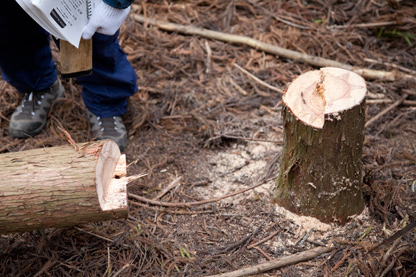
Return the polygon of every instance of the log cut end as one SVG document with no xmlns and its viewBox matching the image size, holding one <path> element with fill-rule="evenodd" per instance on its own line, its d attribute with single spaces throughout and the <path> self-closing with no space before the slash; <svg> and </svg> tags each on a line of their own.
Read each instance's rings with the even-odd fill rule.
<svg viewBox="0 0 416 277">
<path fill-rule="evenodd" d="M 344 111 L 350 109 L 359 104 L 364 100 L 366 92 L 366 85 L 364 79 L 356 73 L 343 69 L 331 67 L 325 67 L 320 70 L 312 71 L 302 74 L 292 82 L 286 91 L 283 97 L 283 102 L 299 120 L 312 127 L 322 129 L 324 125 L 326 115 L 335 115 Z"/>
<path fill-rule="evenodd" d="M 103 146 L 97 159 L 96 174 L 96 184 L 98 199 L 102 210 L 105 211 L 123 209 L 127 209 L 127 184 L 128 182 L 126 170 L 126 156 L 121 154 L 119 148 L 116 143 L 108 139 Z"/>
</svg>

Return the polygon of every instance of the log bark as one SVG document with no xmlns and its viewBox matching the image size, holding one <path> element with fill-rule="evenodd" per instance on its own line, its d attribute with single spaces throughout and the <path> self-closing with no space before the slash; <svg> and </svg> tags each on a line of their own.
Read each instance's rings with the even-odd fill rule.
<svg viewBox="0 0 416 277">
<path fill-rule="evenodd" d="M 362 149 L 364 137 L 365 107 L 365 99 L 366 87 L 365 82 L 359 75 L 343 69 L 335 68 L 321 68 L 323 69 L 304 73 L 293 81 L 288 88 L 283 98 L 284 142 L 281 167 L 275 192 L 275 199 L 278 204 L 295 213 L 314 217 L 324 222 L 338 222 L 343 224 L 347 221 L 349 216 L 360 213 L 364 207 L 362 188 Z"/>
<path fill-rule="evenodd" d="M 106 220 L 126 218 L 128 213 L 126 184 L 127 184 L 125 155 L 121 155 L 117 144 L 110 140 L 88 143 L 75 146 L 67 146 L 47 148 L 3 154 L 0 155 L 0 175 L 2 180 L 0 184 L 0 234 L 15 232 L 21 232 L 54 227 L 63 227 Z"/>
</svg>

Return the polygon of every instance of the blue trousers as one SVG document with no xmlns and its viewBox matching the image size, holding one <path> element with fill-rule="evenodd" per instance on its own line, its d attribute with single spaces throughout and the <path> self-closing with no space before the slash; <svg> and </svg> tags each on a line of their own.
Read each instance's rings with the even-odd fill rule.
<svg viewBox="0 0 416 277">
<path fill-rule="evenodd" d="M 1 2 L 0 17 L 0 68 L 3 78 L 20 92 L 27 92 L 44 89 L 52 85 L 57 78 L 56 67 L 51 54 L 49 34 L 27 15 L 19 5 L 13 0 L 6 0 Z M 105 117 L 122 115 L 126 112 L 127 98 L 137 92 L 137 77 L 133 68 L 127 59 L 125 54 L 119 45 L 118 32 L 112 36 L 97 34 L 93 35 L 93 75 L 77 78 L 77 82 L 82 86 L 82 95 L 85 104 L 90 111 L 98 116 Z"/>
</svg>

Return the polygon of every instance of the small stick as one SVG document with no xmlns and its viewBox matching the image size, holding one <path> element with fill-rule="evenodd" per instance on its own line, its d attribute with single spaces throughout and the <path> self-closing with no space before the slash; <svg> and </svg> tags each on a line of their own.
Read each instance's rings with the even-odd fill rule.
<svg viewBox="0 0 416 277">
<path fill-rule="evenodd" d="M 108 276 L 109 276 L 111 272 L 109 272 L 109 269 L 110 271 L 112 267 L 111 264 L 110 248 L 111 247 L 107 247 L 107 268 L 104 274 L 105 276 L 107 272 L 108 272 Z"/>
<path fill-rule="evenodd" d="M 55 265 L 57 262 L 58 261 L 54 261 L 50 260 L 46 262 L 43 266 L 40 271 L 39 271 L 34 275 L 32 276 L 34 277 L 38 277 L 40 276 L 47 270 L 51 267 Z"/>
<path fill-rule="evenodd" d="M 388 99 L 374 99 L 372 100 L 366 100 L 366 104 L 389 104 L 394 103 L 394 100 Z M 405 100 L 401 103 L 404 105 L 412 106 L 416 106 L 416 101 L 414 100 Z"/>
<path fill-rule="evenodd" d="M 351 248 L 350 246 L 347 250 L 346 248 L 344 255 L 331 270 L 331 274 L 333 272 L 342 265 L 343 262 L 348 258 L 351 253 L 350 248 Z"/>
<path fill-rule="evenodd" d="M 396 101 L 391 105 L 372 118 L 368 121 L 366 122 L 365 127 L 366 128 L 373 124 L 374 123 L 383 116 L 390 111 L 398 106 L 406 99 L 408 95 L 406 94 L 404 94 L 402 98 Z"/>
<path fill-rule="evenodd" d="M 400 240 L 396 240 L 393 244 L 387 251 L 383 257 L 381 262 L 380 264 L 381 266 L 385 266 L 392 253 L 396 248 L 397 246 L 400 242 Z"/>
<path fill-rule="evenodd" d="M 59 126 L 57 126 L 58 129 L 62 132 L 63 132 L 64 135 L 68 143 L 72 145 L 72 147 L 73 145 L 75 149 L 78 153 L 79 152 L 79 148 L 75 142 L 72 138 L 70 134 L 65 130 Z"/>
<path fill-rule="evenodd" d="M 216 275 L 211 275 L 211 277 L 236 277 L 253 275 L 263 273 L 261 272 L 266 272 L 270 270 L 275 269 L 297 263 L 310 260 L 321 255 L 332 251 L 335 247 L 318 247 L 313 249 L 301 252 L 291 255 L 282 258 L 277 260 L 274 260 L 253 266 L 230 272 Z"/>
<path fill-rule="evenodd" d="M 211 71 L 211 63 L 212 51 L 207 40 L 205 40 L 205 46 L 207 53 L 207 66 L 206 73 L 208 73 L 208 75 Z"/>
<path fill-rule="evenodd" d="M 382 64 L 386 66 L 391 66 L 391 67 L 399 69 L 410 74 L 412 74 L 416 75 L 416 71 L 410 69 L 405 67 L 390 63 L 386 62 L 384 62 L 368 58 L 365 58 L 364 61 L 372 63 Z"/>
<path fill-rule="evenodd" d="M 96 237 L 106 241 L 109 242 L 114 243 L 114 240 L 108 238 L 85 230 L 77 227 L 73 227 L 79 231 L 83 232 Z M 123 246 L 128 248 L 129 246 L 126 244 L 120 244 Z"/>
<path fill-rule="evenodd" d="M 152 199 L 155 200 L 159 199 L 163 196 L 169 191 L 181 183 L 178 182 L 180 181 L 182 177 L 181 176 L 179 177 L 174 180 L 164 189 L 154 198 Z"/>
<path fill-rule="evenodd" d="M 231 83 L 235 88 L 238 92 L 244 96 L 247 96 L 249 93 L 246 91 L 240 86 L 231 78 L 229 80 Z"/>
<path fill-rule="evenodd" d="M 106 237 L 93 233 L 77 227 L 73 227 L 79 231 L 83 232 L 96 237 L 106 241 L 109 242 L 113 243 L 114 241 Z"/>
<path fill-rule="evenodd" d="M 387 276 L 386 275 L 389 271 L 390 273 L 390 271 L 393 267 L 397 259 L 396 257 L 385 269 L 380 276 L 381 277 Z"/>
<path fill-rule="evenodd" d="M 120 270 L 115 273 L 112 277 L 116 277 L 120 275 L 123 271 L 131 266 L 132 265 L 128 263 L 124 265 Z"/>
<path fill-rule="evenodd" d="M 133 176 L 123 177 L 128 183 L 129 183 L 133 181 L 137 180 L 148 175 L 147 173 L 143 173 L 145 174 L 131 175 Z"/>
<path fill-rule="evenodd" d="M 130 204 L 148 209 L 162 213 L 162 212 L 170 214 L 188 215 L 203 214 L 215 213 L 215 211 L 213 210 L 206 210 L 192 211 L 172 210 L 166 211 L 166 209 L 162 208 L 156 208 L 152 206 L 150 206 L 146 204 L 141 203 L 130 200 L 129 203 Z"/>
<path fill-rule="evenodd" d="M 310 234 L 312 231 L 312 229 L 310 229 L 301 240 L 298 245 L 299 246 L 300 246 L 308 239 Z"/>
<path fill-rule="evenodd" d="M 257 246 L 253 247 L 264 256 L 267 260 L 272 261 L 272 258 L 260 248 Z"/>
<path fill-rule="evenodd" d="M 264 86 L 265 86 L 270 89 L 282 94 L 284 93 L 283 90 L 280 89 L 272 86 L 261 80 L 243 68 L 241 67 L 236 63 L 234 63 L 234 66 L 241 71 L 257 82 Z"/>
<path fill-rule="evenodd" d="M 252 244 L 248 246 L 247 245 L 247 249 L 250 249 L 255 247 L 267 241 L 272 238 L 280 232 L 278 229 L 277 231 L 276 231 L 272 233 L 268 236 L 259 241 Z"/>
<path fill-rule="evenodd" d="M 385 22 L 377 22 L 365 23 L 349 25 L 337 25 L 329 26 L 329 28 L 337 28 L 335 29 L 344 28 L 355 28 L 353 27 L 360 28 L 379 27 L 393 25 L 398 24 L 394 21 L 387 21 Z"/>
<path fill-rule="evenodd" d="M 218 139 L 218 138 L 222 138 L 237 139 L 249 141 L 269 142 L 276 143 L 280 143 L 284 142 L 281 140 L 276 140 L 262 139 L 250 138 L 237 136 L 222 134 L 224 135 L 219 135 L 215 137 L 213 137 L 207 140 L 207 142 Z"/>
</svg>

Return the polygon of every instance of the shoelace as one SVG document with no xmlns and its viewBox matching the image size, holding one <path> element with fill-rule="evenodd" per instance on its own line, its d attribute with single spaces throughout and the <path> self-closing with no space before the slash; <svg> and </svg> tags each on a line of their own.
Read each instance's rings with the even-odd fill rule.
<svg viewBox="0 0 416 277">
<path fill-rule="evenodd" d="M 44 95 L 44 91 L 38 91 L 40 92 L 35 92 L 25 93 L 23 97 L 22 106 L 22 113 L 27 114 L 29 114 L 33 116 L 35 115 L 35 111 L 41 104 L 45 96 Z"/>
<path fill-rule="evenodd" d="M 101 126 L 100 132 L 104 132 L 104 130 L 113 130 L 118 131 L 117 123 L 116 118 L 115 116 L 111 117 L 107 117 L 105 118 L 97 117 L 98 125 L 99 126 Z"/>
</svg>

